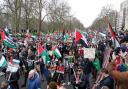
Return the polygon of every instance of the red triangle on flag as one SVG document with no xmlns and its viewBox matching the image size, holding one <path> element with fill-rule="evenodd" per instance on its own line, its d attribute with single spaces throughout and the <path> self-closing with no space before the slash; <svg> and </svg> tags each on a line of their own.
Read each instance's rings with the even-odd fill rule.
<svg viewBox="0 0 128 89">
<path fill-rule="evenodd" d="M 2 31 L 1 36 L 2 40 L 6 39 L 4 31 Z"/>
<path fill-rule="evenodd" d="M 71 36 L 71 34 L 68 30 L 68 35 Z"/>
<path fill-rule="evenodd" d="M 40 43 L 38 45 L 38 56 L 42 54 L 41 53 L 45 50 L 44 49 Z"/>
<path fill-rule="evenodd" d="M 10 60 L 11 65 L 13 63 L 13 59 L 11 55 Z"/>
<path fill-rule="evenodd" d="M 78 31 L 76 31 L 75 34 L 75 41 L 78 42 L 82 37 L 81 33 Z"/>
<path fill-rule="evenodd" d="M 59 46 L 56 45 L 52 47 L 52 50 L 54 50 Z"/>
<path fill-rule="evenodd" d="M 108 26 L 109 24 L 109 30 L 112 38 L 115 39 L 116 36 L 115 33 L 112 28 L 111 24 L 109 22 Z"/>
</svg>

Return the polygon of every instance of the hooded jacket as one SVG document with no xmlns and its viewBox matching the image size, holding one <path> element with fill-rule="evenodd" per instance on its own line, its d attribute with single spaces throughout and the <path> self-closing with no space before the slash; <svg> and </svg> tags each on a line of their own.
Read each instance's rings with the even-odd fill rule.
<svg viewBox="0 0 128 89">
<path fill-rule="evenodd" d="M 33 79 L 29 79 L 28 82 L 28 88 L 26 89 L 41 89 L 41 81 L 39 76 L 35 74 Z"/>
</svg>

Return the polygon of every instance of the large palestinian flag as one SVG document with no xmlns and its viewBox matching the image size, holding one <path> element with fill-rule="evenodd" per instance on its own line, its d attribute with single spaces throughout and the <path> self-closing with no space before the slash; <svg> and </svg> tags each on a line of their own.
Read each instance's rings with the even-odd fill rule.
<svg viewBox="0 0 128 89">
<path fill-rule="evenodd" d="M 17 48 L 18 47 L 17 43 L 13 42 L 13 40 L 6 36 L 4 30 L 1 35 L 2 40 L 5 45 L 10 48 Z"/>
<path fill-rule="evenodd" d="M 50 62 L 50 58 L 47 52 L 42 46 L 39 42 L 38 47 L 38 51 L 37 49 L 38 55 L 39 57 L 40 55 L 42 59 L 43 58 L 44 63 L 46 64 Z"/>
<path fill-rule="evenodd" d="M 75 31 L 75 39 L 76 43 L 80 43 L 81 44 L 85 47 L 88 47 L 87 38 L 86 40 L 85 36 L 78 31 Z"/>
<path fill-rule="evenodd" d="M 0 60 L 0 67 L 5 68 L 7 66 L 7 62 L 4 56 L 2 56 Z"/>
</svg>

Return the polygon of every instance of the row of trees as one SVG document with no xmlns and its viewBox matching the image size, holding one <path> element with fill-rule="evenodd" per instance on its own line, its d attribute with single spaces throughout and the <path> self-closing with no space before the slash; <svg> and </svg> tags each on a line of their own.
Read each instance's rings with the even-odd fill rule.
<svg viewBox="0 0 128 89">
<path fill-rule="evenodd" d="M 42 31 L 52 31 L 52 32 L 56 30 L 60 31 L 60 27 L 61 29 L 63 25 L 67 30 L 71 29 L 70 30 L 75 28 L 84 29 L 84 27 L 79 20 L 76 19 L 78 18 L 75 18 L 70 14 L 71 10 L 70 6 L 68 4 L 65 0 L 3 0 L 3 2 L 1 6 L 0 7 L 0 17 L 1 15 L 0 22 L 0 26 L 9 26 L 13 28 L 15 32 L 19 32 L 22 29 L 28 29 L 39 32 Z"/>
<path fill-rule="evenodd" d="M 115 26 L 116 28 L 117 20 L 117 11 L 113 9 L 113 6 L 111 5 L 107 5 L 103 7 L 102 8 L 102 9 L 99 15 L 94 21 L 93 23 L 89 28 L 94 30 L 101 31 L 105 31 L 105 30 L 108 26 L 108 24 L 106 20 L 106 16 L 107 18 L 111 24 L 113 28 L 114 27 L 116 30 Z"/>
</svg>

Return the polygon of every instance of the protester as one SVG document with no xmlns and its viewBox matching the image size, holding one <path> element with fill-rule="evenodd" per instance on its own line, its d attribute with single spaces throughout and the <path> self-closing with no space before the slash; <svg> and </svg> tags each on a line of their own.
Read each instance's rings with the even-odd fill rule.
<svg viewBox="0 0 128 89">
<path fill-rule="evenodd" d="M 35 71 L 37 70 L 32 70 L 29 72 L 28 81 L 27 89 L 41 89 L 41 80 L 37 72 Z"/>
<path fill-rule="evenodd" d="M 57 83 L 58 87 L 57 89 L 66 89 L 64 86 L 62 81 L 58 81 Z"/>
<path fill-rule="evenodd" d="M 87 81 L 88 83 L 87 78 L 83 72 L 83 69 L 81 68 L 80 67 L 77 71 L 76 75 L 72 76 L 72 80 L 71 78 L 72 81 L 71 81 L 73 85 L 74 89 L 76 89 L 77 86 L 78 88 L 79 89 L 86 89 L 87 87 L 87 83 L 88 85 Z"/>
<path fill-rule="evenodd" d="M 50 82 L 47 88 L 48 89 L 59 89 L 57 87 L 57 83 L 55 82 Z"/>
<path fill-rule="evenodd" d="M 8 76 L 9 81 L 8 79 L 8 81 L 10 86 L 15 89 L 19 89 L 19 83 L 18 83 L 20 76 L 19 71 L 15 72 L 11 73 L 12 74 Z M 10 76 L 10 80 L 9 78 Z"/>
<path fill-rule="evenodd" d="M 128 87 L 128 70 L 123 72 L 121 72 L 113 69 L 117 68 L 116 67 L 116 63 L 115 59 L 113 59 L 114 61 L 109 64 L 107 68 L 108 72 L 108 74 L 112 76 L 113 78 L 117 80 L 117 84 L 116 88 L 119 89 L 127 89 Z M 124 56 L 126 57 L 125 59 L 125 63 L 128 67 L 128 53 Z"/>
<path fill-rule="evenodd" d="M 0 89 L 15 89 L 13 88 L 9 88 L 9 84 L 6 82 L 2 82 L 0 85 Z"/>
<path fill-rule="evenodd" d="M 20 38 L 18 42 L 21 40 L 21 43 L 17 49 L 11 49 L 4 44 L 2 45 L 6 46 L 2 48 L 8 52 L 2 52 L 5 56 L 7 62 L 11 62 L 12 60 L 10 59 L 15 59 L 20 60 L 20 69 L 16 72 L 11 74 L 10 78 L 8 81 L 10 86 L 16 89 L 19 89 L 19 78 L 23 77 L 23 83 L 22 88 L 35 89 L 41 89 L 41 85 L 46 81 L 48 86 L 48 89 L 65 89 L 65 86 L 73 86 L 74 89 L 78 88 L 79 89 L 92 89 L 93 81 L 97 80 L 101 70 L 103 67 L 107 71 L 105 76 L 100 80 L 98 84 L 97 89 L 114 89 L 114 85 L 119 85 L 119 89 L 126 89 L 127 85 L 126 86 L 127 81 L 127 71 L 126 64 L 128 64 L 126 59 L 128 59 L 126 54 L 125 56 L 125 54 L 127 50 L 126 44 L 122 44 L 127 38 L 127 34 L 125 37 L 119 38 L 121 45 L 121 47 L 115 47 L 112 43 L 112 41 L 109 36 L 105 37 L 101 37 L 97 35 L 94 35 L 94 39 L 95 38 L 97 42 L 92 42 L 93 37 L 89 37 L 89 34 L 87 37 L 88 41 L 86 45 L 87 49 L 95 49 L 95 55 L 94 53 L 95 58 L 83 58 L 86 54 L 83 49 L 86 47 L 84 45 L 78 42 L 76 42 L 76 38 L 73 37 L 75 36 L 70 36 L 69 39 L 65 42 L 64 43 L 61 39 L 62 37 L 60 33 L 59 35 L 60 38 L 56 36 L 46 34 L 48 35 L 39 36 L 34 39 L 35 38 L 29 37 L 31 38 L 25 37 Z M 110 57 L 113 53 L 114 51 L 117 57 L 115 63 L 111 57 Z M 3 68 L 5 73 L 6 73 L 6 67 L 9 65 L 5 65 L 7 66 Z M 108 49 L 111 49 L 111 54 L 108 53 Z M 112 59 L 110 60 L 106 62 L 107 59 Z M 53 49 L 55 45 L 56 49 Z M 70 40 L 72 42 L 67 42 Z M 120 52 L 121 49 L 123 53 Z M 89 54 L 91 55 L 91 51 Z M 106 65 L 108 65 L 107 69 Z M 125 79 L 126 81 L 124 84 Z M 99 38 L 101 39 L 96 39 Z M 111 62 L 110 64 L 108 63 Z M 117 84 L 112 84 L 115 83 Z"/>
</svg>

